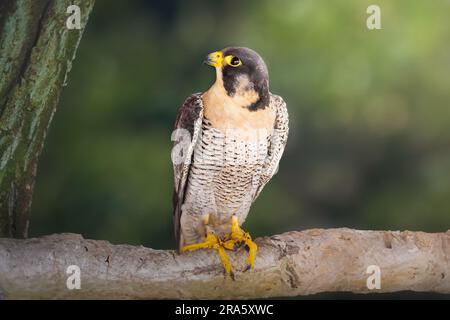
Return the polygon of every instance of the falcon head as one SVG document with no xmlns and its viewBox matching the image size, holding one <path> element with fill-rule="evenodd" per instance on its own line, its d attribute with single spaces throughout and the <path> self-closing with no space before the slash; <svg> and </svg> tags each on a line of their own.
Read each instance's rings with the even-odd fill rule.
<svg viewBox="0 0 450 320">
<path fill-rule="evenodd" d="M 222 86 L 228 96 L 237 100 L 245 107 L 252 111 L 263 109 L 269 104 L 270 97 L 269 88 L 269 77 L 267 67 L 264 61 L 257 52 L 251 49 L 243 47 L 229 47 L 218 51 L 208 54 L 204 63 L 215 68 L 216 72 L 216 86 Z"/>
</svg>

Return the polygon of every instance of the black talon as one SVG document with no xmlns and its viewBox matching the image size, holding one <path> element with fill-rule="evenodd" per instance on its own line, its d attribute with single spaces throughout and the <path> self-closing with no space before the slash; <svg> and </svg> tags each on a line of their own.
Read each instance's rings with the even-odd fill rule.
<svg viewBox="0 0 450 320">
<path fill-rule="evenodd" d="M 234 245 L 234 249 L 236 250 L 242 247 L 244 243 L 245 242 L 238 241 L 240 242 L 235 242 Z"/>
</svg>

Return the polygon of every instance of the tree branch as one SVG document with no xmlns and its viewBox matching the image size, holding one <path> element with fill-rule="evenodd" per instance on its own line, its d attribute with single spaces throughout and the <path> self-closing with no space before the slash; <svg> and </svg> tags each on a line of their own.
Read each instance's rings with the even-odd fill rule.
<svg viewBox="0 0 450 320">
<path fill-rule="evenodd" d="M 179 255 L 173 251 L 154 250 L 140 246 L 113 245 L 106 241 L 87 240 L 76 234 L 63 234 L 23 240 L 13 239 L 0 239 L 0 295 L 9 298 L 113 298 L 137 299 L 256 298 L 306 295 L 322 292 L 344 291 L 357 293 L 401 291 L 405 290 L 450 293 L 450 231 L 443 233 L 372 231 L 363 231 L 347 229 L 313 229 L 300 232 L 292 232 L 256 239 L 259 249 L 254 270 L 243 273 L 245 265 L 246 250 L 242 249 L 229 254 L 236 273 L 236 281 L 224 276 L 217 252 L 205 250 Z M 66 286 L 68 276 L 66 272 L 68 265 L 78 265 L 81 270 L 81 290 L 68 290 Z M 366 272 L 368 265 L 378 265 L 381 270 L 381 289 L 369 290 L 365 284 L 369 276 Z"/>
</svg>

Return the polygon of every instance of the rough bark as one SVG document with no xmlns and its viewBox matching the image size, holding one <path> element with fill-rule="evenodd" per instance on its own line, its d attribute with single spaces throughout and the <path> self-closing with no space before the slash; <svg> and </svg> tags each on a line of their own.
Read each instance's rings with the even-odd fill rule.
<svg viewBox="0 0 450 320">
<path fill-rule="evenodd" d="M 0 236 L 26 238 L 29 220 L 29 214 L 38 160 L 44 143 L 45 137 L 56 107 L 62 88 L 66 84 L 67 76 L 70 69 L 89 14 L 93 6 L 94 0 L 1 0 L 0 5 Z M 81 9 L 82 30 L 70 30 L 66 29 L 67 7 L 72 4 L 77 4 Z"/>
<path fill-rule="evenodd" d="M 201 250 L 180 256 L 173 251 L 165 251 L 127 245 L 113 245 L 106 241 L 86 240 L 79 235 L 69 234 L 53 235 L 40 238 L 23 240 L 11 239 L 0 239 L 0 294 L 7 298 L 105 298 L 132 299 L 257 298 L 305 295 L 317 293 L 342 291 L 358 293 L 401 291 L 405 290 L 450 293 L 450 231 L 443 233 L 372 231 L 363 231 L 347 229 L 314 229 L 301 232 L 291 232 L 276 236 L 256 239 L 259 248 L 254 271 L 241 272 L 245 265 L 246 250 L 242 249 L 229 254 L 236 272 L 235 282 L 224 275 L 217 253 L 210 250 Z M 81 270 L 81 290 L 68 290 L 66 286 L 67 277 L 66 270 L 69 265 L 78 265 Z M 381 271 L 381 289 L 369 290 L 365 284 L 369 276 L 366 272 L 369 265 L 378 265 Z"/>
</svg>

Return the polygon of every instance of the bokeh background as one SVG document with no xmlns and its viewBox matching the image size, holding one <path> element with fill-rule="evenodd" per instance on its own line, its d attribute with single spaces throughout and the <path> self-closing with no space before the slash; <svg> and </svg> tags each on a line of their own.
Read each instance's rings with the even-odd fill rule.
<svg viewBox="0 0 450 320">
<path fill-rule="evenodd" d="M 450 228 L 450 42 L 450 1 L 377 1 L 382 11 L 382 30 L 370 31 L 366 28 L 366 9 L 373 1 L 358 0 L 226 1 L 115 1 L 97 0 L 61 101 L 53 122 L 39 167 L 30 228 L 31 236 L 60 232 L 81 233 L 85 238 L 105 239 L 115 243 L 141 244 L 158 249 L 173 248 L 171 197 L 172 189 L 171 144 L 170 137 L 177 109 L 190 93 L 206 90 L 215 79 L 214 71 L 200 63 L 207 53 L 232 45 L 251 47 L 261 54 L 269 67 L 271 91 L 280 95 L 287 101 L 291 119 L 291 130 L 287 148 L 278 173 L 253 206 L 245 226 L 255 237 L 314 227 L 347 227 L 365 229 L 444 231 Z"/>
</svg>

